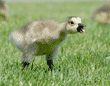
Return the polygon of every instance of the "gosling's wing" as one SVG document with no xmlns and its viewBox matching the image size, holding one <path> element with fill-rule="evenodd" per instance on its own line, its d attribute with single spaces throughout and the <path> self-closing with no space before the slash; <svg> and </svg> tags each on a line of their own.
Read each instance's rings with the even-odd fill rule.
<svg viewBox="0 0 110 86">
<path fill-rule="evenodd" d="M 109 23 L 110 19 L 110 12 L 109 14 L 110 10 L 110 3 L 105 3 L 107 4 L 104 4 L 96 9 L 93 13 L 91 17 L 93 19 L 96 21 L 103 23 Z"/>
<path fill-rule="evenodd" d="M 14 31 L 10 33 L 8 39 L 17 46 L 18 49 L 22 50 L 23 47 L 25 43 L 25 40 L 24 40 L 26 32 L 29 26 L 27 26 L 31 24 L 29 23 L 27 23 L 27 24 L 17 30 L 14 30 Z"/>
<path fill-rule="evenodd" d="M 17 48 L 21 50 L 23 44 L 24 38 L 24 34 L 20 33 L 19 30 L 16 30 L 10 33 L 8 39 L 9 37 L 9 40 L 17 46 Z"/>
<path fill-rule="evenodd" d="M 58 36 L 58 27 L 59 23 L 56 22 L 51 20 L 38 20 L 40 21 L 35 21 L 31 23 L 31 27 L 27 30 L 25 38 L 26 43 L 29 44 L 33 43 L 34 42 L 43 42 L 41 43 L 45 42 L 48 42 L 54 38 L 56 37 L 54 36 Z"/>
</svg>

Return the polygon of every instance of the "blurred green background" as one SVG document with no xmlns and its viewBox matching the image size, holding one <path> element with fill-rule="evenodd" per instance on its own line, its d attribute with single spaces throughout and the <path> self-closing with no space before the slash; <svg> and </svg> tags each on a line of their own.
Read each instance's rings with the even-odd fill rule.
<svg viewBox="0 0 110 86">
<path fill-rule="evenodd" d="M 91 19 L 91 16 L 94 10 L 99 6 L 105 2 L 101 1 L 93 2 L 79 1 L 81 2 L 40 2 L 36 3 L 32 2 L 31 3 L 9 2 L 7 3 L 9 8 L 8 16 L 9 20 L 10 21 L 5 21 L 2 19 L 0 19 L 0 72 L 0 86 L 110 86 L 110 60 L 105 60 L 107 59 L 105 58 L 110 56 L 110 24 L 106 25 L 102 25 L 96 22 Z M 22 53 L 17 49 L 13 43 L 9 42 L 8 37 L 9 33 L 21 27 L 25 24 L 31 21 L 39 19 L 49 19 L 54 20 L 60 22 L 64 22 L 68 16 L 77 16 L 81 17 L 82 21 L 82 23 L 86 25 L 85 29 L 86 33 L 85 34 L 81 34 L 69 35 L 67 39 L 61 44 L 58 50 L 58 52 L 55 59 L 54 58 L 55 71 L 51 72 L 52 71 L 45 72 L 48 68 L 46 61 L 44 56 L 41 56 L 35 57 L 34 66 L 33 70 L 29 69 L 26 71 L 21 71 L 22 67 L 21 62 L 21 57 Z M 61 70 L 59 73 L 59 65 Z"/>
</svg>

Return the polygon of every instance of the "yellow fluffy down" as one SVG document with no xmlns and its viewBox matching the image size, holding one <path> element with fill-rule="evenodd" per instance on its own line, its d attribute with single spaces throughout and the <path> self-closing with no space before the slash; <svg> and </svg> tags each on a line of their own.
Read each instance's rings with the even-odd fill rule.
<svg viewBox="0 0 110 86">
<path fill-rule="evenodd" d="M 102 12 L 98 14 L 97 13 L 95 17 L 96 21 L 100 22 L 101 23 L 107 23 L 107 19 L 108 15 L 106 12 Z"/>
</svg>

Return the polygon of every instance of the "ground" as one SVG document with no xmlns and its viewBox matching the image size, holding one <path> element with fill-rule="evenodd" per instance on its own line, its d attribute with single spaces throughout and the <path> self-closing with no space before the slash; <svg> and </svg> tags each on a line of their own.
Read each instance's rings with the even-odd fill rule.
<svg viewBox="0 0 110 86">
<path fill-rule="evenodd" d="M 110 25 L 102 25 L 96 22 L 91 19 L 91 16 L 94 10 L 104 2 L 57 2 L 59 3 L 51 2 L 42 3 L 44 2 L 40 3 L 8 3 L 9 7 L 9 21 L 0 20 L 0 47 L 1 45 L 0 52 L 0 86 L 94 86 L 92 85 L 99 86 L 109 86 L 110 84 L 110 60 L 105 60 L 107 59 L 105 58 L 110 56 Z M 31 67 L 26 71 L 21 71 L 22 67 L 21 62 L 21 57 L 22 53 L 10 42 L 9 43 L 8 37 L 9 33 L 21 27 L 28 22 L 31 21 L 39 19 L 52 19 L 56 21 L 61 22 L 65 21 L 68 16 L 78 16 L 82 18 L 82 23 L 86 25 L 85 29 L 86 33 L 85 34 L 81 34 L 69 35 L 67 39 L 61 44 L 58 50 L 58 52 L 54 61 L 55 69 L 53 72 L 49 71 L 45 73 L 45 72 L 48 68 L 46 61 L 44 56 L 39 56 L 34 59 L 33 69 L 31 71 Z M 60 65 L 60 73 L 58 70 Z"/>
</svg>

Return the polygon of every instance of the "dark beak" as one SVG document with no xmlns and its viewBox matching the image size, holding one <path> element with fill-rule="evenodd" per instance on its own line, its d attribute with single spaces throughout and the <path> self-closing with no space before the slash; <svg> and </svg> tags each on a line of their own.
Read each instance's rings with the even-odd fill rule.
<svg viewBox="0 0 110 86">
<path fill-rule="evenodd" d="M 79 23 L 78 26 L 85 27 L 87 25 Z"/>
<path fill-rule="evenodd" d="M 87 25 L 79 23 L 78 25 L 77 32 L 84 33 L 85 33 L 84 27 Z"/>
</svg>

